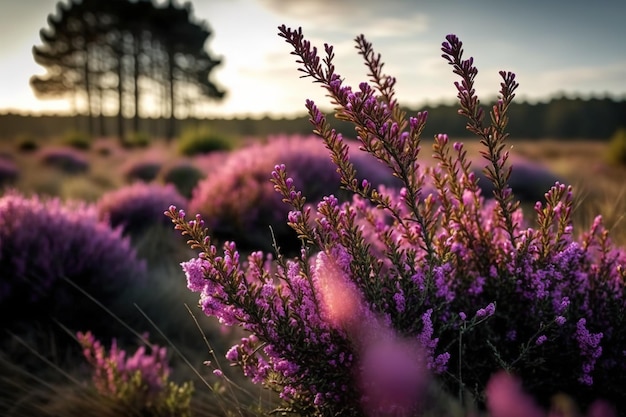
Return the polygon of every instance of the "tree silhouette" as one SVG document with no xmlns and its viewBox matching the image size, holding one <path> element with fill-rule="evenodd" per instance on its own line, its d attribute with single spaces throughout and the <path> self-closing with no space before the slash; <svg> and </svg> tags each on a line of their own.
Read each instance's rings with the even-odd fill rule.
<svg viewBox="0 0 626 417">
<path fill-rule="evenodd" d="M 95 135 L 94 122 L 95 117 L 104 118 L 105 109 L 116 109 L 118 137 L 123 141 L 125 134 L 125 117 L 133 116 L 132 129 L 138 132 L 143 105 L 150 98 L 157 104 L 156 113 L 169 119 L 166 137 L 171 139 L 175 133 L 175 121 L 178 105 L 187 102 L 202 102 L 208 99 L 221 99 L 225 92 L 210 80 L 211 71 L 222 62 L 206 52 L 205 45 L 211 33 L 206 22 L 194 22 L 190 2 L 178 7 L 172 0 L 161 6 L 154 4 L 152 0 L 70 0 L 69 3 L 58 2 L 56 13 L 48 15 L 48 26 L 40 31 L 41 45 L 33 46 L 33 58 L 47 70 L 45 75 L 31 77 L 30 85 L 41 98 L 72 96 L 75 101 L 84 101 L 89 122 L 88 131 Z M 188 109 L 187 114 L 193 116 L 192 111 Z M 154 91 L 166 92 L 155 95 Z M 104 124 L 102 120 L 100 126 L 102 131 Z"/>
</svg>

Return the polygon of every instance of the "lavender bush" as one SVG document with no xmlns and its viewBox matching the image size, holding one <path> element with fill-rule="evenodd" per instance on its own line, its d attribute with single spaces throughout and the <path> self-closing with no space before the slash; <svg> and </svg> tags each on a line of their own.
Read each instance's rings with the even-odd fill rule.
<svg viewBox="0 0 626 417">
<path fill-rule="evenodd" d="M 265 144 L 256 143 L 232 152 L 230 157 L 197 185 L 189 205 L 189 210 L 203 215 L 214 236 L 223 239 L 238 238 L 241 245 L 250 248 L 258 248 L 271 249 L 272 239 L 269 226 L 273 228 L 274 237 L 286 251 L 293 253 L 293 248 L 299 246 L 295 233 L 286 225 L 284 220 L 290 209 L 281 202 L 281 198 L 274 190 L 268 174 L 276 163 L 284 161 L 295 167 L 292 177 L 294 182 L 306 192 L 310 202 L 316 202 L 326 194 L 339 192 L 340 179 L 322 144 L 316 138 L 295 136 L 274 136 Z M 358 153 L 355 157 L 355 164 L 365 172 L 373 183 L 394 184 L 395 180 L 382 166 L 369 155 Z"/>
<path fill-rule="evenodd" d="M 287 410 L 318 415 L 412 415 L 423 409 L 428 384 L 432 377 L 462 401 L 469 394 L 482 403 L 489 378 L 501 370 L 518 376 L 541 403 L 560 390 L 575 396 L 584 406 L 600 395 L 619 406 L 624 404 L 626 327 L 624 321 L 624 251 L 613 246 L 599 217 L 589 231 L 575 233 L 571 220 L 573 189 L 557 182 L 545 193 L 545 202 L 535 204 L 536 226 L 526 224 L 508 182 L 511 174 L 509 153 L 505 150 L 507 111 L 518 85 L 514 74 L 502 71 L 499 99 L 489 113 L 488 123 L 473 86 L 477 71 L 472 58 L 464 59 L 461 40 L 450 34 L 442 45 L 443 57 L 461 79 L 456 85 L 460 106 L 459 114 L 467 118 L 467 129 L 481 140 L 485 176 L 493 183 L 493 199 L 484 199 L 462 143 L 452 143 L 445 134 L 436 135 L 433 147 L 436 166 L 423 165 L 419 138 L 428 116 L 424 111 L 408 119 L 394 98 L 395 79 L 383 73 L 381 58 L 361 34 L 355 44 L 367 67 L 369 80 L 352 90 L 335 71 L 333 47 L 325 44 L 323 56 L 304 38 L 302 31 L 280 26 L 280 34 L 292 48 L 302 73 L 324 87 L 339 119 L 352 122 L 361 148 L 384 164 L 404 185 L 398 190 L 380 187 L 360 177 L 344 139 L 333 130 L 314 102 L 305 102 L 315 131 L 323 140 L 341 177 L 342 186 L 356 195 L 352 201 L 342 203 L 331 194 L 312 208 L 288 170 L 300 168 L 287 163 L 275 165 L 271 183 L 291 209 L 286 218 L 303 242 L 300 255 L 288 260 L 279 252 L 272 264 L 261 251 L 241 257 L 234 242 L 226 242 L 219 252 L 208 233 L 201 215 L 187 222 L 184 211 L 171 207 L 166 213 L 201 254 L 182 265 L 190 290 L 200 293 L 200 307 L 205 314 L 218 317 L 222 324 L 241 327 L 251 333 L 229 351 L 226 358 L 239 365 L 249 378 L 279 392 Z"/>
<path fill-rule="evenodd" d="M 95 389 L 101 395 L 124 407 L 123 412 L 134 415 L 141 415 L 157 417 L 190 416 L 190 404 L 193 387 L 189 382 L 179 385 L 168 379 L 171 372 L 168 361 L 166 348 L 151 344 L 149 354 L 145 346 L 140 346 L 132 356 L 119 346 L 114 338 L 108 353 L 104 347 L 94 336 L 91 332 L 78 332 L 77 336 L 85 357 L 93 369 L 92 383 Z"/>
<path fill-rule="evenodd" d="M 94 206 L 81 203 L 63 203 L 58 199 L 41 199 L 35 196 L 29 198 L 11 190 L 0 198 L 0 311 L 3 324 L 13 324 L 55 318 L 69 327 L 84 320 L 91 314 L 103 312 L 65 280 L 68 279 L 102 302 L 107 302 L 117 297 L 123 289 L 134 283 L 141 283 L 145 276 L 145 265 L 137 257 L 128 239 L 122 237 L 120 229 L 114 230 L 107 224 L 99 220 Z M 94 322 L 95 315 L 90 318 Z"/>
</svg>

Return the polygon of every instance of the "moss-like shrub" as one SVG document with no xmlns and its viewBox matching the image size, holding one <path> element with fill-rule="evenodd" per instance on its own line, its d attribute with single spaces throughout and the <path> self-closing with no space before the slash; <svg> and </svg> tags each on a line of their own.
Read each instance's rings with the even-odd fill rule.
<svg viewBox="0 0 626 417">
<path fill-rule="evenodd" d="M 91 138 L 86 132 L 75 130 L 70 131 L 66 132 L 61 141 L 63 145 L 71 147 L 76 149 L 83 150 L 88 150 L 91 146 Z"/>
<path fill-rule="evenodd" d="M 613 135 L 610 140 L 608 147 L 607 154 L 607 158 L 610 163 L 616 165 L 626 166 L 626 128 L 619 128 Z"/>
<path fill-rule="evenodd" d="M 138 161 L 133 161 L 129 163 L 122 169 L 125 180 L 130 183 L 139 180 L 145 182 L 153 181 L 158 175 L 162 167 L 162 162 L 151 160 L 140 160 Z"/>
<path fill-rule="evenodd" d="M 21 152 L 27 153 L 28 152 L 32 152 L 38 149 L 39 145 L 38 141 L 33 137 L 29 135 L 19 135 L 15 140 L 17 149 Z"/>
<path fill-rule="evenodd" d="M 193 189 L 195 188 L 199 181 L 206 177 L 206 174 L 200 169 L 188 162 L 180 162 L 165 169 L 160 174 L 164 183 L 173 184 L 180 193 L 187 198 L 191 197 Z"/>
<path fill-rule="evenodd" d="M 151 141 L 150 135 L 146 132 L 139 131 L 137 132 L 132 132 L 126 135 L 122 143 L 124 147 L 129 149 L 132 148 L 145 148 L 149 146 Z"/>
<path fill-rule="evenodd" d="M 211 131 L 210 129 L 204 128 L 192 129 L 187 130 L 182 134 L 178 144 L 178 151 L 181 155 L 190 156 L 198 154 L 209 153 L 217 151 L 234 149 L 234 144 L 233 140 Z"/>
<path fill-rule="evenodd" d="M 72 148 L 66 147 L 59 147 L 57 148 L 45 148 L 40 151 L 39 157 L 43 165 L 55 168 L 67 174 L 79 174 L 88 171 L 89 167 L 89 163 L 87 157 L 82 152 Z"/>
</svg>

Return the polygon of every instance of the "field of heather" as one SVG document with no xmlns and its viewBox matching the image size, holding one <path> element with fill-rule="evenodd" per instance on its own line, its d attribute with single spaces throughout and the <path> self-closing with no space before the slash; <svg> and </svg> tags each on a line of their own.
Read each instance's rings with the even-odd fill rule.
<svg viewBox="0 0 626 417">
<path fill-rule="evenodd" d="M 294 232 L 286 225 L 289 209 L 269 180 L 276 164 L 283 163 L 297 188 L 314 204 L 331 193 L 345 200 L 351 193 L 342 189 L 328 152 L 319 137 L 276 136 L 265 138 L 241 138 L 214 152 L 183 155 L 180 144 L 154 140 L 144 147 L 123 147 L 113 139 L 101 138 L 80 146 L 64 138 L 44 143 L 19 139 L 1 144 L 0 179 L 3 189 L 0 199 L 0 268 L 3 278 L 1 305 L 4 334 L 1 353 L 0 408 L 5 416 L 42 415 L 79 415 L 96 410 L 96 415 L 126 415 L 148 409 L 150 415 L 243 415 L 264 413 L 280 404 L 277 396 L 245 379 L 238 368 L 229 367 L 223 355 L 246 331 L 222 326 L 201 313 L 196 296 L 187 289 L 185 275 L 178 265 L 195 255 L 164 213 L 171 204 L 193 216 L 200 212 L 215 241 L 235 240 L 243 254 L 258 250 L 272 253 L 276 244 L 285 256 L 295 256 L 301 250 Z M 595 215 L 602 214 L 612 239 L 619 245 L 626 244 L 624 168 L 607 164 L 607 144 L 596 142 L 525 141 L 512 139 L 506 143 L 513 169 L 509 183 L 522 205 L 529 227 L 535 227 L 534 201 L 544 200 L 544 193 L 557 181 L 573 185 L 573 235 L 583 234 L 592 225 Z M 353 144 L 349 151 L 359 177 L 392 188 L 399 184 L 386 167 Z M 479 154 L 481 146 L 475 139 L 461 139 L 487 198 L 493 192 L 481 171 L 487 163 Z M 425 166 L 435 166 L 431 140 L 423 140 L 419 161 Z M 154 373 L 139 380 L 122 383 L 124 371 L 152 368 Z M 180 405 L 167 407 L 149 398 L 152 388 Z M 447 415 L 464 415 L 452 399 L 445 399 Z M 120 364 L 116 382 L 110 367 L 115 361 Z M 144 343 L 155 344 L 167 350 L 145 350 Z"/>
<path fill-rule="evenodd" d="M 321 58 L 301 32 L 280 25 L 278 34 L 292 47 L 301 72 L 323 86 L 335 108 L 337 118 L 354 126 L 354 138 L 342 137 L 313 100 L 305 103 L 314 134 L 305 136 L 227 137 L 207 127 L 190 130 L 169 142 L 141 133 L 94 139 L 74 131 L 46 141 L 24 135 L 0 144 L 0 316 L 4 332 L 0 344 L 0 416 L 254 416 L 274 414 L 299 416 L 610 417 L 626 415 L 626 307 L 625 136 L 616 135 L 612 142 L 533 140 L 507 137 L 508 113 L 518 85 L 515 74 L 501 70 L 498 100 L 486 110 L 481 107 L 473 85 L 477 71 L 472 59 L 463 59 L 463 43 L 452 34 L 441 44 L 442 55 L 458 78 L 459 117 L 465 120 L 468 137 L 421 137 L 428 120 L 426 112 L 407 116 L 395 98 L 395 79 L 383 73 L 381 58 L 362 34 L 354 42 L 368 69 L 368 81 L 350 88 L 335 71 L 333 47 L 326 45 Z"/>
</svg>

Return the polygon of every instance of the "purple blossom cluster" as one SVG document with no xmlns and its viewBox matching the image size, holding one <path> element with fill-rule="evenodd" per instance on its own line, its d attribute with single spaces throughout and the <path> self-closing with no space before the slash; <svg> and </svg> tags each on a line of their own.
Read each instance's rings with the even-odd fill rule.
<svg viewBox="0 0 626 417">
<path fill-rule="evenodd" d="M 137 181 L 150 182 L 156 179 L 163 165 L 161 161 L 154 159 L 148 157 L 148 158 L 137 160 L 132 160 L 124 165 L 122 168 L 123 176 L 127 182 L 132 183 Z"/>
<path fill-rule="evenodd" d="M 43 165 L 58 169 L 67 174 L 76 174 L 83 173 L 89 170 L 89 163 L 88 159 L 82 151 L 69 147 L 47 147 L 40 150 L 38 157 Z"/>
<path fill-rule="evenodd" d="M 180 207 L 187 207 L 187 201 L 172 184 L 161 185 L 137 182 L 106 193 L 101 196 L 96 205 L 99 218 L 108 222 L 115 228 L 121 227 L 124 233 L 134 236 L 155 225 L 168 225 L 168 219 L 163 217 L 163 213 L 171 204 Z"/>
<path fill-rule="evenodd" d="M 10 159 L 0 156 L 0 188 L 10 186 L 16 182 L 19 177 L 19 170 L 16 164 Z"/>
<path fill-rule="evenodd" d="M 114 230 L 107 224 L 99 220 L 95 206 L 79 203 L 64 203 L 58 199 L 48 199 L 24 196 L 16 192 L 10 191 L 0 197 L 0 287 L 0 309 L 5 320 L 16 321 L 41 318 L 41 313 L 45 311 L 45 317 L 55 317 L 67 325 L 85 316 L 76 315 L 76 308 L 82 308 L 85 304 L 93 309 L 97 307 L 74 289 L 66 280 L 69 280 L 101 301 L 117 296 L 121 290 L 133 282 L 141 282 L 145 274 L 145 265 L 137 257 L 128 239 L 122 237 L 121 230 Z"/>
<path fill-rule="evenodd" d="M 108 352 L 99 340 L 90 332 L 77 332 L 77 338 L 83 350 L 83 354 L 93 369 L 92 381 L 98 393 L 137 411 L 141 410 L 151 415 L 173 415 L 180 416 L 189 415 L 189 404 L 192 388 L 188 383 L 178 386 L 169 381 L 171 370 L 168 363 L 167 349 L 156 345 L 151 345 L 149 351 L 145 345 L 140 346 L 132 356 L 119 346 L 114 338 Z"/>
<path fill-rule="evenodd" d="M 477 71 L 472 58 L 463 59 L 462 42 L 451 34 L 442 45 L 443 57 L 462 80 L 456 83 L 460 105 L 459 114 L 467 118 L 467 129 L 481 139 L 485 178 L 493 184 L 492 199 L 485 199 L 462 143 L 450 143 L 447 134 L 436 135 L 433 146 L 435 165 L 422 163 L 420 135 L 428 117 L 426 112 L 407 118 L 394 97 L 395 79 L 382 73 L 383 62 L 362 35 L 356 38 L 357 49 L 365 61 L 371 79 L 352 90 L 335 71 L 333 46 L 325 45 L 323 58 L 300 31 L 281 26 L 279 35 L 290 44 L 303 73 L 322 85 L 334 103 L 337 118 L 353 122 L 360 148 L 376 159 L 402 182 L 402 187 L 386 187 L 361 175 L 347 141 L 333 129 L 313 101 L 305 102 L 315 131 L 323 140 L 343 187 L 355 195 L 346 202 L 329 193 L 312 205 L 296 179 L 301 165 L 275 164 L 270 183 L 290 209 L 285 217 L 302 242 L 300 254 L 287 260 L 279 251 L 274 259 L 256 251 L 242 260 L 235 244 L 229 241 L 218 251 L 200 213 L 189 222 L 184 211 L 171 207 L 166 213 L 201 254 L 183 265 L 190 290 L 200 293 L 200 306 L 206 315 L 218 317 L 222 324 L 240 326 L 251 334 L 230 350 L 227 358 L 240 365 L 248 377 L 278 391 L 291 411 L 327 415 L 413 415 L 421 409 L 429 380 L 434 377 L 462 401 L 466 391 L 481 400 L 485 389 L 493 391 L 487 405 L 497 411 L 498 392 L 489 379 L 501 370 L 518 375 L 530 392 L 542 402 L 560 390 L 575 396 L 585 405 L 600 395 L 617 404 L 624 404 L 626 327 L 624 291 L 626 252 L 612 244 L 600 218 L 584 233 L 575 234 L 571 218 L 573 199 L 572 188 L 556 182 L 534 206 L 537 227 L 528 226 L 510 185 L 511 169 L 509 152 L 505 150 L 507 111 L 517 87 L 514 74 L 502 71 L 499 99 L 490 111 L 487 125 L 473 86 Z"/>
<path fill-rule="evenodd" d="M 292 177 L 295 184 L 305 192 L 310 203 L 315 203 L 325 195 L 339 192 L 340 186 L 339 177 L 322 143 L 316 137 L 286 136 L 269 137 L 268 143 L 254 143 L 234 151 L 197 186 L 190 201 L 189 210 L 202 215 L 214 236 L 225 240 L 237 238 L 240 246 L 255 249 L 271 249 L 272 233 L 283 249 L 290 253 L 297 252 L 298 243 L 293 232 L 284 222 L 289 209 L 281 200 L 281 196 L 274 191 L 269 174 L 277 163 L 281 162 L 292 168 Z M 393 185 L 398 183 L 380 163 L 361 151 L 354 155 L 360 178 L 367 178 L 375 184 Z"/>
</svg>

